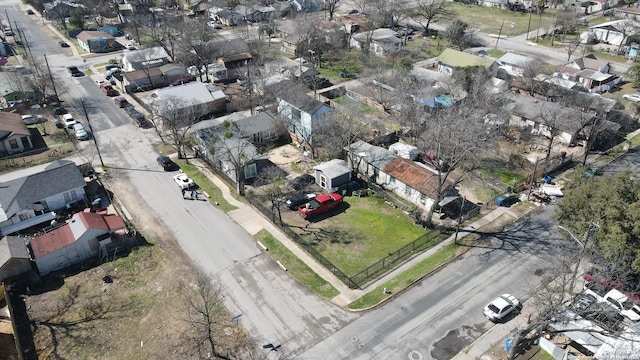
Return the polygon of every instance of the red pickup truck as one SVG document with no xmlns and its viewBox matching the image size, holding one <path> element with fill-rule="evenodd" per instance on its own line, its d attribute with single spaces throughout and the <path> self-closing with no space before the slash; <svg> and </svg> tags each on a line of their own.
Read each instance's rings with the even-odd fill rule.
<svg viewBox="0 0 640 360">
<path fill-rule="evenodd" d="M 102 84 L 101 87 L 102 92 L 104 93 L 108 96 L 115 96 L 119 95 L 119 93 L 112 85 L 107 83 L 108 84 Z"/>
<path fill-rule="evenodd" d="M 333 208 L 343 201 L 341 194 L 333 193 L 331 194 L 325 194 L 319 195 L 306 204 L 299 207 L 298 211 L 303 218 L 307 219 L 311 217 L 325 212 Z"/>
</svg>

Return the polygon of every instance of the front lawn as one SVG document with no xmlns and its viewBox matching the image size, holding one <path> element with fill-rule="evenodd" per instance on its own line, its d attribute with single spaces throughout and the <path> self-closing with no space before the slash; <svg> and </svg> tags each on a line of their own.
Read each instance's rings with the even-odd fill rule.
<svg viewBox="0 0 640 360">
<path fill-rule="evenodd" d="M 543 12 L 541 18 L 536 14 L 525 14 L 506 10 L 502 10 L 481 6 L 470 6 L 460 3 L 452 2 L 451 7 L 457 12 L 455 17 L 467 23 L 470 27 L 478 30 L 479 32 L 489 34 L 496 34 L 501 33 L 502 36 L 512 36 L 526 33 L 528 28 L 531 32 L 537 28 L 540 22 L 540 29 L 546 29 L 553 25 L 555 21 L 555 12 L 551 10 Z"/>
<path fill-rule="evenodd" d="M 346 197 L 340 211 L 336 211 L 333 215 L 322 219 L 316 222 L 310 222 L 300 219 L 301 227 L 291 226 L 300 235 L 303 240 L 314 244 L 316 249 L 347 275 L 352 276 L 404 246 L 428 233 L 425 229 L 420 226 L 415 225 L 412 219 L 402 211 L 393 207 L 382 198 L 372 196 L 368 197 Z M 445 238 L 434 232 L 426 247 L 432 246 Z"/>
</svg>

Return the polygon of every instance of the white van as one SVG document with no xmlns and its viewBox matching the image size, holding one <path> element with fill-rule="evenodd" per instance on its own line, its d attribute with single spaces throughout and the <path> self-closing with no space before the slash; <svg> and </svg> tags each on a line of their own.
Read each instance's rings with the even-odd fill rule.
<svg viewBox="0 0 640 360">
<path fill-rule="evenodd" d="M 62 120 L 64 124 L 64 126 L 68 129 L 72 129 L 75 124 L 77 123 L 71 114 L 66 114 L 62 115 Z"/>
</svg>

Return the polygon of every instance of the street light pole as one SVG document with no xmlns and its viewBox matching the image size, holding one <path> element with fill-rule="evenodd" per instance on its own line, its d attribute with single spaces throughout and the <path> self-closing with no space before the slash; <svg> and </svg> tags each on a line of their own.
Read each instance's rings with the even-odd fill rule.
<svg viewBox="0 0 640 360">
<path fill-rule="evenodd" d="M 572 275 L 569 286 L 569 290 L 573 293 L 573 289 L 577 275 L 578 270 L 586 249 L 586 244 L 589 238 L 595 231 L 599 226 L 596 222 L 590 221 L 588 230 L 584 234 L 582 241 L 575 236 L 570 230 L 562 226 L 558 225 L 558 228 L 563 230 L 567 232 L 570 236 L 581 248 L 580 254 Z"/>
<path fill-rule="evenodd" d="M 502 21 L 501 28 L 500 26 L 499 31 L 498 38 L 496 39 L 495 48 L 496 49 L 497 49 L 499 40 L 500 40 L 501 34 L 505 20 L 504 18 Z"/>
</svg>

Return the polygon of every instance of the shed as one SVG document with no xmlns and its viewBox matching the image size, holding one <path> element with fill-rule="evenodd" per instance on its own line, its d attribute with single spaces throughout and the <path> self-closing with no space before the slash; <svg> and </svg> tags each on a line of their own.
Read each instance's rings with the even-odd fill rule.
<svg viewBox="0 0 640 360">
<path fill-rule="evenodd" d="M 332 191 L 333 188 L 337 188 L 348 183 L 351 179 L 351 168 L 348 166 L 346 161 L 339 159 L 333 159 L 314 167 L 315 173 L 315 180 L 317 184 L 328 191 Z"/>
<path fill-rule="evenodd" d="M 31 262 L 29 254 L 23 238 L 14 236 L 4 236 L 0 241 L 0 284 L 6 280 L 31 272 Z"/>
<path fill-rule="evenodd" d="M 398 142 L 389 146 L 389 151 L 395 155 L 406 159 L 415 160 L 418 154 L 418 148 L 414 146 L 402 142 Z"/>
</svg>

